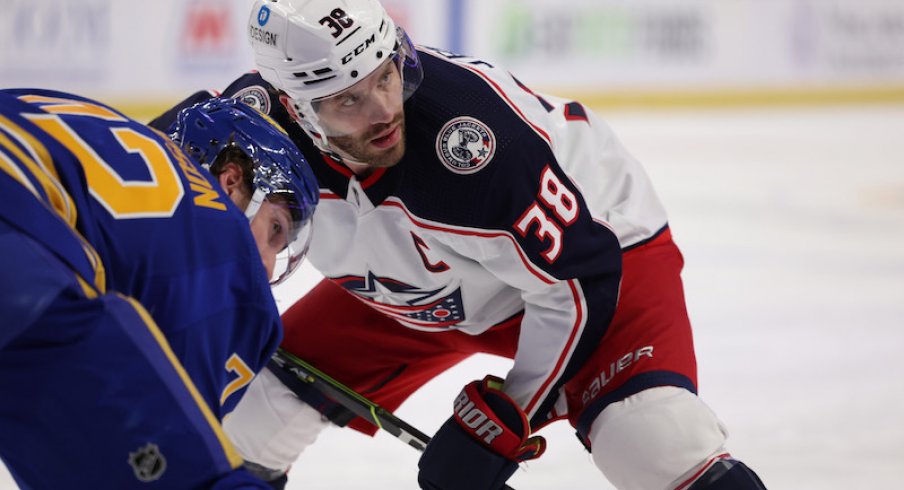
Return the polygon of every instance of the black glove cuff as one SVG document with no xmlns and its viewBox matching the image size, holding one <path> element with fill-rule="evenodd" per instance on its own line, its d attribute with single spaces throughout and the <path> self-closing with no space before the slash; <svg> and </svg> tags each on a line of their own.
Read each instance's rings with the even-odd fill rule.
<svg viewBox="0 0 904 490">
<path fill-rule="evenodd" d="M 519 467 L 517 463 L 502 456 L 485 447 L 463 430 L 455 420 L 450 417 L 437 432 L 427 446 L 418 464 L 420 471 L 417 479 L 422 489 L 429 490 L 500 490 Z"/>
</svg>

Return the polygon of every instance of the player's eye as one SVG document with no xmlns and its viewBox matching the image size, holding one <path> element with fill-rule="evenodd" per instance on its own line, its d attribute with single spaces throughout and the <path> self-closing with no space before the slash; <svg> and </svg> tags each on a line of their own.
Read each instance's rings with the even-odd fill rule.
<svg viewBox="0 0 904 490">
<path fill-rule="evenodd" d="M 271 246 L 277 250 L 282 250 L 286 248 L 288 244 L 288 233 L 290 229 L 288 222 L 282 214 L 278 213 L 273 218 L 271 224 L 270 236 L 269 238 Z"/>
<path fill-rule="evenodd" d="M 393 77 L 395 70 L 395 66 L 390 63 L 384 71 L 380 77 L 378 81 L 378 87 L 384 88 L 388 87 L 393 81 Z"/>
<path fill-rule="evenodd" d="M 359 95 L 349 94 L 341 97 L 339 101 L 340 106 L 345 107 L 351 107 L 355 105 L 360 99 Z"/>
</svg>

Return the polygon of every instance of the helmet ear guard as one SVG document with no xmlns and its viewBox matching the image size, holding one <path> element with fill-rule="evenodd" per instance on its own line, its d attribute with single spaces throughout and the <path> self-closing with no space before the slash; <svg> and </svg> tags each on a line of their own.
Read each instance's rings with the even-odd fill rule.
<svg viewBox="0 0 904 490">
<path fill-rule="evenodd" d="M 377 0 L 255 0 L 249 20 L 249 39 L 252 46 L 258 71 L 267 82 L 288 95 L 299 118 L 297 123 L 321 150 L 329 151 L 328 130 L 320 123 L 315 101 L 335 95 L 351 87 L 369 75 L 388 59 L 394 58 L 403 82 L 403 101 L 415 91 L 424 76 L 415 49 L 404 30 L 396 25 Z"/>
<path fill-rule="evenodd" d="M 314 211 L 319 200 L 319 190 L 316 179 L 304 157 L 285 132 L 268 117 L 255 109 L 234 99 L 215 98 L 182 110 L 168 130 L 169 137 L 177 144 L 198 164 L 208 169 L 226 150 L 239 149 L 250 161 L 251 202 L 244 211 L 252 221 L 265 200 L 287 208 L 291 221 L 286 238 L 286 247 L 281 253 L 288 257 L 277 257 L 277 264 L 283 266 L 271 283 L 276 285 L 286 279 L 300 262 L 307 250 Z"/>
</svg>

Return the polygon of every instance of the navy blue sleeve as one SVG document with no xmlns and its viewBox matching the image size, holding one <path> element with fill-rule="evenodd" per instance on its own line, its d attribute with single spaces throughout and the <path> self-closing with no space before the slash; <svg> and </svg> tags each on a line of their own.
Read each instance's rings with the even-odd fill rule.
<svg viewBox="0 0 904 490">
<path fill-rule="evenodd" d="M 203 90 L 194 93 L 165 112 L 148 123 L 148 126 L 163 132 L 166 132 L 170 125 L 175 121 L 178 114 L 182 109 L 190 107 L 198 103 L 205 101 L 215 96 L 210 91 Z"/>
</svg>

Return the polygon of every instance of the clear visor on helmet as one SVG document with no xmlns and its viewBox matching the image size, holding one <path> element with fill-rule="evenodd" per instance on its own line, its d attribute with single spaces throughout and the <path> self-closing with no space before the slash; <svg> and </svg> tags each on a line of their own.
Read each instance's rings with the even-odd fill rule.
<svg viewBox="0 0 904 490">
<path fill-rule="evenodd" d="M 317 129 L 324 132 L 324 136 L 338 137 L 353 134 L 370 124 L 369 117 L 376 111 L 401 110 L 402 103 L 408 99 L 420 84 L 423 78 L 423 72 L 415 49 L 404 30 L 398 26 L 396 47 L 390 56 L 368 75 L 350 87 L 335 94 L 312 100 L 303 112 L 305 117 L 318 125 Z"/>
<path fill-rule="evenodd" d="M 259 187 L 254 193 L 245 213 L 248 218 L 265 266 L 269 269 L 271 285 L 277 285 L 286 280 L 302 262 L 307 252 L 312 234 L 313 217 L 305 214 L 305 207 L 299 205 L 297 197 L 293 191 L 278 190 L 268 193 Z"/>
</svg>

